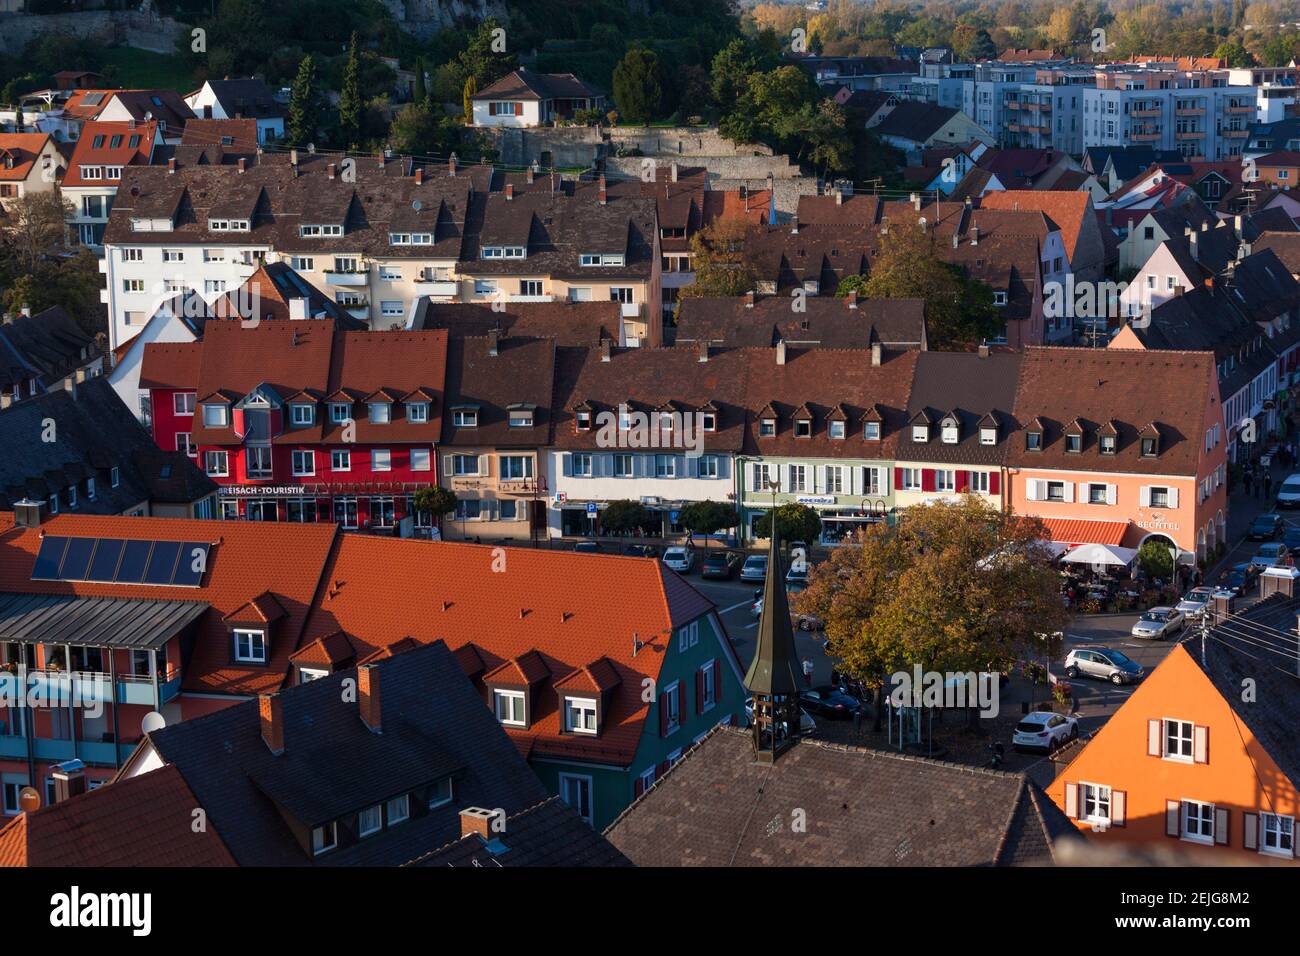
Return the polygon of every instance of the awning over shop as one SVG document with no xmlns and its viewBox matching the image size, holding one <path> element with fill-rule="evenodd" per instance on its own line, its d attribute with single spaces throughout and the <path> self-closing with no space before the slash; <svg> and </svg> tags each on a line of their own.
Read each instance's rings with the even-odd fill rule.
<svg viewBox="0 0 1300 956">
<path fill-rule="evenodd" d="M 1096 567 L 1128 567 L 1136 557 L 1138 550 L 1111 545 L 1095 544 L 1087 544 L 1073 549 L 1060 559 L 1064 563 L 1090 565 Z"/>
<path fill-rule="evenodd" d="M 1043 518 L 1042 521 L 1049 532 L 1051 540 L 1055 543 L 1073 545 L 1093 544 L 1110 545 L 1121 545 L 1130 522 L 1080 519 Z"/>
</svg>

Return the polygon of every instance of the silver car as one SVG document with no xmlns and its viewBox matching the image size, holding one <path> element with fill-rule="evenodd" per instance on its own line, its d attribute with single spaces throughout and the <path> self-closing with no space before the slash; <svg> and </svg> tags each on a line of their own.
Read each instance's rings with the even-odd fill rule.
<svg viewBox="0 0 1300 956">
<path fill-rule="evenodd" d="M 1155 639 L 1165 639 L 1183 630 L 1187 624 L 1183 614 L 1173 607 L 1155 607 L 1142 614 L 1131 630 L 1131 635 L 1138 638 Z"/>
<path fill-rule="evenodd" d="M 1205 612 L 1212 600 L 1216 589 L 1209 587 L 1197 587 L 1187 592 L 1178 604 L 1175 609 L 1188 619 L 1197 619 Z"/>
<path fill-rule="evenodd" d="M 1079 648 L 1070 651 L 1065 661 L 1066 674 L 1072 679 L 1083 676 L 1106 680 L 1117 685 L 1137 682 L 1144 676 L 1144 668 L 1119 651 L 1107 648 Z"/>
</svg>

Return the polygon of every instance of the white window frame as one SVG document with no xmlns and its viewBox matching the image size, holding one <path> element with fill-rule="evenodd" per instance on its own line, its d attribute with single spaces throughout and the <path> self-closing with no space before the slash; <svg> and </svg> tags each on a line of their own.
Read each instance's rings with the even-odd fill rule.
<svg viewBox="0 0 1300 956">
<path fill-rule="evenodd" d="M 350 472 L 350 449 L 332 449 L 330 454 L 331 472 Z M 343 463 L 340 468 L 340 461 Z"/>
<path fill-rule="evenodd" d="M 1180 838 L 1186 841 L 1209 845 L 1214 845 L 1215 841 L 1216 807 L 1214 803 L 1202 801 L 1183 799 L 1180 803 Z M 1199 832 L 1193 833 L 1189 824 L 1196 820 L 1198 832 L 1206 822 L 1203 813 L 1208 807 L 1208 833 Z M 1193 808 L 1198 812 L 1193 816 Z"/>
<path fill-rule="evenodd" d="M 235 662 L 247 663 L 266 664 L 268 659 L 267 654 L 268 650 L 265 630 L 237 628 L 233 630 Z M 242 651 L 241 644 L 242 640 L 247 640 L 248 647 L 247 654 Z M 260 642 L 260 657 L 256 652 L 256 647 Z"/>
<path fill-rule="evenodd" d="M 390 472 L 392 469 L 392 457 L 390 449 L 384 449 L 376 448 L 371 450 L 371 472 Z"/>
<path fill-rule="evenodd" d="M 291 420 L 292 424 L 302 426 L 311 426 L 314 422 L 314 406 L 308 403 L 294 403 L 290 405 L 291 411 Z"/>
<path fill-rule="evenodd" d="M 335 849 L 338 845 L 337 836 L 337 824 L 332 821 L 312 829 L 312 843 L 313 855 L 317 856 Z M 328 842 L 326 842 L 325 834 L 328 834 Z"/>
<path fill-rule="evenodd" d="M 203 407 L 203 423 L 206 428 L 221 428 L 228 427 L 229 419 L 229 407 L 223 404 L 213 403 L 205 403 Z"/>
<path fill-rule="evenodd" d="M 431 789 L 427 807 L 432 810 L 450 804 L 454 798 L 454 782 L 451 777 L 445 777 L 435 782 Z M 441 785 L 446 783 L 446 797 L 439 797 Z"/>
<path fill-rule="evenodd" d="M 427 402 L 411 402 L 406 404 L 406 415 L 408 422 L 415 424 L 424 424 L 428 422 L 428 414 L 429 406 Z"/>
<path fill-rule="evenodd" d="M 1111 786 L 1080 782 L 1078 795 L 1079 805 L 1079 819 L 1094 824 L 1110 825 L 1112 819 L 1113 793 Z M 1094 806 L 1095 812 L 1089 813 L 1087 809 L 1090 803 Z"/>
<path fill-rule="evenodd" d="M 1266 855 L 1293 858 L 1295 854 L 1295 817 L 1262 811 L 1259 816 L 1259 852 Z M 1286 847 L 1280 846 L 1281 840 L 1284 836 L 1290 845 Z M 1287 824 L 1285 834 L 1281 825 L 1284 820 Z M 1269 846 L 1270 838 L 1275 845 Z M 1271 829 L 1269 825 L 1271 821 L 1274 825 Z"/>
<path fill-rule="evenodd" d="M 173 395 L 173 404 L 174 414 L 179 415 L 192 415 L 195 409 L 195 402 L 196 394 L 192 392 L 178 392 Z"/>
<path fill-rule="evenodd" d="M 527 726 L 526 717 L 526 697 L 525 692 L 493 688 L 493 701 L 494 711 L 499 722 L 505 726 L 523 727 Z M 507 708 L 507 712 L 513 714 L 515 710 L 513 702 L 518 701 L 519 719 L 502 717 L 501 703 L 507 700 L 512 701 L 511 706 Z"/>
<path fill-rule="evenodd" d="M 1195 722 L 1178 719 L 1163 718 L 1161 722 L 1161 753 L 1162 759 L 1185 763 L 1194 763 L 1195 751 Z M 1172 752 L 1170 748 L 1171 738 L 1181 742 L 1184 738 L 1181 729 L 1185 727 L 1187 731 L 1185 739 L 1187 751 L 1185 755 L 1181 753 Z M 1175 735 L 1170 733 L 1172 729 L 1180 731 Z"/>
<path fill-rule="evenodd" d="M 404 822 L 410 818 L 410 806 L 409 795 L 405 793 L 387 800 L 384 806 L 384 810 L 387 826 L 392 826 Z"/>
<path fill-rule="evenodd" d="M 598 710 L 597 701 L 590 698 L 565 696 L 564 701 L 564 722 L 565 730 L 570 733 L 596 736 L 598 732 Z M 588 713 L 590 717 L 591 727 L 585 726 Z M 579 721 L 576 725 L 574 721 L 575 711 L 579 717 Z"/>
<path fill-rule="evenodd" d="M 294 449 L 291 453 L 291 460 L 292 474 L 295 476 L 315 476 L 315 454 L 314 450 L 308 449 Z M 304 460 L 301 456 L 306 456 L 307 467 L 301 467 L 300 462 Z"/>
<path fill-rule="evenodd" d="M 432 462 L 432 454 L 430 449 L 426 448 L 412 448 L 410 451 L 410 467 L 412 471 L 426 472 L 431 470 Z"/>
<path fill-rule="evenodd" d="M 383 808 L 380 803 L 366 808 L 358 814 L 358 838 L 364 838 L 383 830 Z"/>
<path fill-rule="evenodd" d="M 594 818 L 594 785 L 592 776 L 566 773 L 559 773 L 558 788 L 561 796 L 567 804 L 569 802 L 565 796 L 567 782 L 571 781 L 580 787 L 585 787 L 586 792 L 587 814 L 583 814 L 580 806 L 570 804 L 588 825 L 592 825 Z"/>
</svg>

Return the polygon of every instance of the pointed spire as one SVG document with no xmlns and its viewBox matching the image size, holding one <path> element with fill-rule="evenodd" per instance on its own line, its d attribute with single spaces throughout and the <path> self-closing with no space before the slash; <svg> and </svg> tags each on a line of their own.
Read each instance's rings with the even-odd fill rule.
<svg viewBox="0 0 1300 956">
<path fill-rule="evenodd" d="M 746 688 L 754 695 L 797 695 L 802 688 L 797 652 L 791 622 L 788 601 L 781 568 L 776 510 L 774 505 L 771 515 L 769 556 L 764 590 L 763 607 L 758 630 L 755 654 L 744 680 Z"/>
</svg>

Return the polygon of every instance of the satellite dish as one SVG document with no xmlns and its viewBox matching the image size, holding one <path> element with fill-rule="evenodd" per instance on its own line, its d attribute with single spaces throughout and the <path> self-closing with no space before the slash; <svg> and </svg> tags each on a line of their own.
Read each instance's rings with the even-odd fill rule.
<svg viewBox="0 0 1300 956">
<path fill-rule="evenodd" d="M 21 789 L 19 795 L 19 808 L 24 813 L 30 813 L 39 809 L 41 805 L 41 797 L 38 791 L 32 787 L 28 786 Z"/>
<path fill-rule="evenodd" d="M 412 201 L 411 207 L 416 211 L 420 211 L 423 205 L 421 199 L 416 199 Z"/>
<path fill-rule="evenodd" d="M 316 149 L 314 142 L 307 145 L 307 152 L 314 156 Z"/>
<path fill-rule="evenodd" d="M 162 714 L 156 711 L 152 711 L 144 716 L 141 723 L 141 727 L 142 733 L 151 733 L 163 729 L 166 725 L 166 721 Z"/>
</svg>

